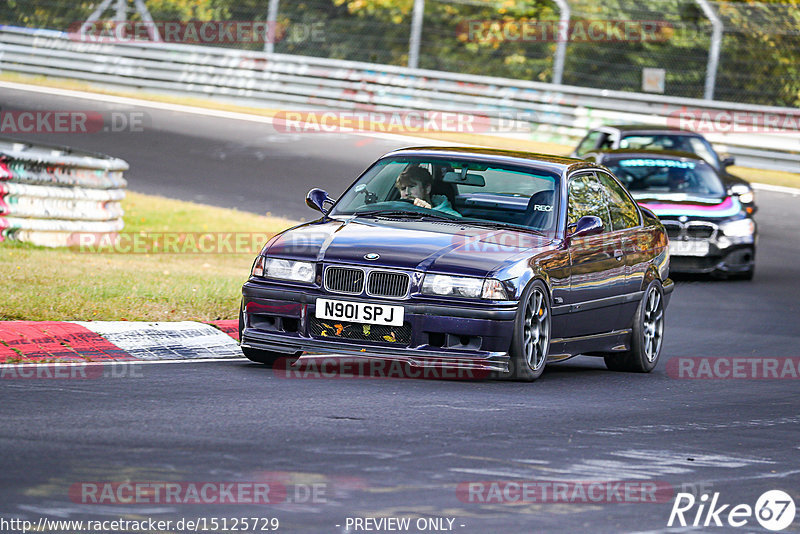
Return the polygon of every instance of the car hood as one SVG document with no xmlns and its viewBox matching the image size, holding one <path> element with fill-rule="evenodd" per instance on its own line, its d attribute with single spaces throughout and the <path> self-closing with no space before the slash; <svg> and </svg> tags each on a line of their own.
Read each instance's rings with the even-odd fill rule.
<svg viewBox="0 0 800 534">
<path fill-rule="evenodd" d="M 742 207 L 738 199 L 734 196 L 714 197 L 697 196 L 683 193 L 676 193 L 660 194 L 644 192 L 632 192 L 634 199 L 642 206 L 651 210 L 659 217 L 697 217 L 707 219 L 719 219 L 731 217 L 741 212 Z"/>
<path fill-rule="evenodd" d="M 267 252 L 270 256 L 319 261 L 448 273 L 481 277 L 514 263 L 523 257 L 539 252 L 547 247 L 553 240 L 532 234 L 507 229 L 495 230 L 442 221 L 403 221 L 360 219 L 318 221 L 306 224 L 282 233 L 271 242 Z M 379 254 L 379 259 L 368 260 L 364 257 L 369 254 Z"/>
</svg>

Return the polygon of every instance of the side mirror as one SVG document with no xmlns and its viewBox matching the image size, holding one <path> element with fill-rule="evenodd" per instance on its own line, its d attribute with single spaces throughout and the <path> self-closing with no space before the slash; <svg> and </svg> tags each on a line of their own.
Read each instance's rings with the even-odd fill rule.
<svg viewBox="0 0 800 534">
<path fill-rule="evenodd" d="M 596 216 L 588 215 L 580 218 L 574 225 L 570 225 L 568 228 L 574 227 L 575 229 L 573 233 L 568 235 L 568 239 L 572 240 L 572 239 L 590 236 L 599 234 L 603 232 L 604 228 L 602 220 Z"/>
<path fill-rule="evenodd" d="M 730 156 L 723 159 L 722 159 L 721 163 L 721 167 L 724 168 L 731 166 L 735 164 L 735 158 Z"/>
<path fill-rule="evenodd" d="M 306 200 L 306 204 L 311 208 L 321 212 L 323 215 L 327 215 L 328 211 L 323 205 L 327 202 L 332 204 L 336 201 L 330 197 L 326 191 L 318 188 L 313 188 L 307 193 Z"/>
</svg>

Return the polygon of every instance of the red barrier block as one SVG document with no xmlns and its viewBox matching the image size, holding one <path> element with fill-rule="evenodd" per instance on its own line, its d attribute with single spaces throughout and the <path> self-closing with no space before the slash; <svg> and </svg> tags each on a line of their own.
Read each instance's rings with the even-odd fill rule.
<svg viewBox="0 0 800 534">
<path fill-rule="evenodd" d="M 223 332 L 227 334 L 238 341 L 239 340 L 238 325 L 238 320 L 223 320 L 219 321 L 213 321 L 209 323 L 215 326 Z"/>
<path fill-rule="evenodd" d="M 0 364 L 10 361 L 39 361 L 43 360 L 64 361 L 127 361 L 136 359 L 94 332 L 73 323 L 64 322 L 9 321 L 11 322 L 0 322 Z"/>
</svg>

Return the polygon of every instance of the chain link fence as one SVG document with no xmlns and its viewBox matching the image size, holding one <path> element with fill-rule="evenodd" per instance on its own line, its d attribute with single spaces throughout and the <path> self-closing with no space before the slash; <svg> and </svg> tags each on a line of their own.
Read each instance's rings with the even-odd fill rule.
<svg viewBox="0 0 800 534">
<path fill-rule="evenodd" d="M 472 74 L 547 82 L 558 81 L 554 68 L 559 50 L 563 55 L 562 83 L 585 87 L 639 92 L 644 90 L 672 96 L 699 98 L 710 97 L 708 72 L 714 100 L 794 107 L 800 107 L 800 3 L 717 2 L 701 0 L 604 0 L 599 3 L 589 0 L 324 0 L 128 0 L 124 16 L 133 24 L 143 19 L 142 4 L 163 34 L 169 21 L 183 21 L 184 27 L 170 38 L 193 43 L 394 65 L 409 65 L 414 6 L 422 10 L 418 58 L 419 68 L 462 73 L 467 84 Z M 73 31 L 95 14 L 99 18 L 87 38 L 101 31 L 102 23 L 119 19 L 119 0 L 6 0 L 0 8 L 0 24 Z M 207 40 L 190 21 L 224 21 L 237 26 L 231 39 L 215 35 Z M 264 35 L 236 38 L 238 28 L 262 22 Z M 128 27 L 128 34 L 112 36 L 121 39 L 149 38 Z M 714 56 L 714 28 L 719 29 L 718 56 Z M 569 24 L 558 23 L 568 10 Z"/>
</svg>

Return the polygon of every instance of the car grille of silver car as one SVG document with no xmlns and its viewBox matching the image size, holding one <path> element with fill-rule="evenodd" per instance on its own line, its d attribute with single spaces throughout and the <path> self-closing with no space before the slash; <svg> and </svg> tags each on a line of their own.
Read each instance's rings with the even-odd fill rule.
<svg viewBox="0 0 800 534">
<path fill-rule="evenodd" d="M 686 234 L 689 238 L 698 239 L 706 239 L 710 238 L 715 234 L 717 227 L 711 223 L 690 223 L 686 228 Z"/>
<path fill-rule="evenodd" d="M 682 232 L 683 225 L 679 222 L 675 221 L 662 221 L 665 228 L 670 239 L 675 239 L 680 237 Z"/>
<path fill-rule="evenodd" d="M 366 288 L 367 295 L 372 296 L 395 298 L 401 298 L 407 295 L 410 285 L 410 277 L 407 273 L 394 271 L 368 270 L 356 268 L 332 266 L 326 269 L 325 274 L 324 287 L 331 292 L 356 295 L 364 292 L 365 278 L 367 279 Z"/>
<path fill-rule="evenodd" d="M 678 221 L 670 220 L 664 220 L 663 223 L 670 239 L 707 239 L 716 237 L 718 227 L 715 223 L 700 221 L 691 221 L 686 223 L 682 223 Z"/>
</svg>

